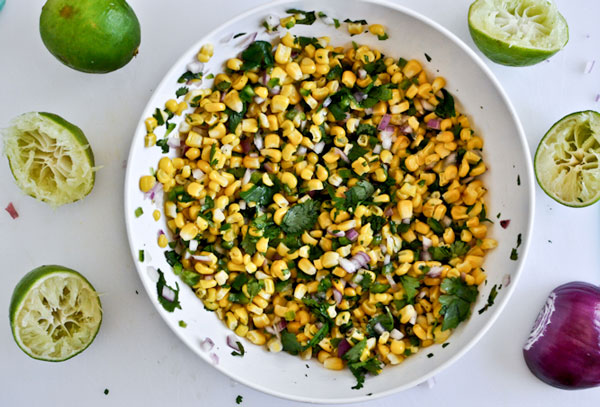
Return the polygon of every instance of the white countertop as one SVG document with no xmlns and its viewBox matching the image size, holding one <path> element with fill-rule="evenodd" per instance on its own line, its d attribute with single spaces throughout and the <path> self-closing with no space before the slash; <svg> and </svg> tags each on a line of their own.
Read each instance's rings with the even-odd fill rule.
<svg viewBox="0 0 600 407">
<path fill-rule="evenodd" d="M 142 43 L 139 55 L 123 69 L 107 75 L 90 75 L 76 72 L 59 63 L 44 47 L 39 36 L 38 23 L 42 0 L 9 0 L 0 14 L 0 127 L 5 127 L 11 118 L 27 111 L 47 111 L 58 113 L 82 128 L 93 146 L 97 164 L 101 165 L 93 192 L 81 202 L 53 209 L 22 194 L 14 183 L 5 158 L 0 159 L 0 306 L 6 310 L 0 334 L 0 406 L 106 406 L 110 405 L 235 406 L 236 395 L 243 395 L 243 406 L 298 406 L 303 405 L 268 396 L 236 383 L 203 362 L 174 335 L 157 314 L 143 291 L 128 250 L 123 215 L 123 165 L 138 118 L 153 90 L 174 60 L 202 35 L 243 10 L 264 3 L 260 0 L 213 2 L 194 0 L 160 1 L 129 0 L 142 24 Z M 419 387 L 365 404 L 369 407 L 406 405 L 527 406 L 597 405 L 600 400 L 600 389 L 571 392 L 554 389 L 537 380 L 524 365 L 521 349 L 532 324 L 549 291 L 561 283 L 576 280 L 600 283 L 599 206 L 574 210 L 557 204 L 536 188 L 536 215 L 533 241 L 519 286 L 501 316 L 481 341 L 460 360 L 437 376 L 434 388 Z M 527 68 L 508 68 L 486 61 L 503 85 L 522 120 L 532 152 L 547 129 L 565 114 L 586 109 L 600 110 L 600 102 L 593 101 L 600 92 L 600 2 L 596 0 L 558 0 L 558 6 L 570 25 L 570 40 L 566 48 L 549 61 Z M 28 358 L 13 342 L 6 316 L 12 290 L 23 274 L 40 264 L 62 264 L 85 273 L 101 294 L 105 317 L 99 335 L 89 349 L 65 363 L 45 363 Z M 475 49 L 467 29 L 467 12 L 470 0 L 401 0 L 396 2 L 411 8 L 442 24 Z M 3 208 L 11 201 L 21 216 L 13 221 Z M 592 74 L 583 74 L 587 61 L 598 60 Z"/>
</svg>

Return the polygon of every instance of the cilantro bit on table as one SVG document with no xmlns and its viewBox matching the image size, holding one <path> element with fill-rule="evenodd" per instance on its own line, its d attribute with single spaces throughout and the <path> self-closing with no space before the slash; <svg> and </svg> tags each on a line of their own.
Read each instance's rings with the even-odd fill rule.
<svg viewBox="0 0 600 407">
<path fill-rule="evenodd" d="M 242 403 L 243 401 L 243 397 L 240 395 L 239 394 L 236 398 L 236 404 L 238 404 L 238 405 Z"/>
<path fill-rule="evenodd" d="M 109 389 L 107 388 L 105 388 L 103 393 L 105 394 L 103 395 L 108 395 L 109 393 Z"/>
</svg>

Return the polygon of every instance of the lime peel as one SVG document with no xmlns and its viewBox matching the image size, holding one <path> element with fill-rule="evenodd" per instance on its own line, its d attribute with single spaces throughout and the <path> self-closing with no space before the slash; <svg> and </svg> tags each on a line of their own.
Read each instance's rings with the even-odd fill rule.
<svg viewBox="0 0 600 407">
<path fill-rule="evenodd" d="M 563 48 L 568 41 L 568 26 L 566 21 L 552 1 L 544 0 L 477 0 L 470 6 L 468 19 L 470 32 L 474 42 L 481 51 L 494 62 L 511 66 L 521 66 L 532 65 L 548 58 Z"/>
<path fill-rule="evenodd" d="M 536 177 L 541 188 L 552 198 L 564 205 L 575 207 L 581 207 L 591 205 L 600 199 L 600 113 L 593 111 L 582 111 L 567 115 L 554 124 L 539 143 L 535 156 L 534 162 Z"/>
<path fill-rule="evenodd" d="M 94 157 L 89 142 L 80 128 L 54 114 L 31 112 L 19 116 L 12 121 L 10 127 L 4 130 L 4 149 L 9 161 L 10 167 L 17 184 L 26 194 L 48 203 L 54 207 L 79 200 L 88 194 L 93 188 L 95 177 Z"/>
<path fill-rule="evenodd" d="M 17 345 L 32 358 L 48 361 L 61 361 L 71 358 L 86 349 L 93 341 L 99 329 L 102 319 L 102 312 L 99 297 L 91 284 L 80 274 L 74 270 L 62 266 L 50 265 L 36 268 L 22 278 L 13 291 L 9 311 L 12 332 Z"/>
</svg>

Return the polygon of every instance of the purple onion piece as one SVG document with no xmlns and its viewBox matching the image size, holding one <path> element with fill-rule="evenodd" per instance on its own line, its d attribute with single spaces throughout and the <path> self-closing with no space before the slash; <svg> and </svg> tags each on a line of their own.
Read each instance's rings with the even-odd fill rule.
<svg viewBox="0 0 600 407">
<path fill-rule="evenodd" d="M 391 116 L 390 114 L 384 114 L 378 126 L 378 130 L 382 131 L 385 130 L 390 122 Z"/>
<path fill-rule="evenodd" d="M 525 360 L 532 373 L 541 380 L 552 386 L 570 390 L 600 386 L 600 288 L 585 282 L 571 282 L 558 287 L 551 292 L 544 306 L 538 315 L 523 351 Z"/>
<path fill-rule="evenodd" d="M 440 124 L 441 126 L 441 119 L 432 119 L 428 121 L 427 122 L 426 124 L 428 128 L 436 130 L 440 130 L 441 129 Z"/>
<path fill-rule="evenodd" d="M 346 352 L 352 348 L 352 347 L 348 341 L 344 338 L 339 342 L 337 350 L 338 356 L 338 357 L 342 357 Z"/>
<path fill-rule="evenodd" d="M 214 353 L 210 353 L 210 355 L 209 355 L 212 362 L 212 363 L 216 365 L 219 364 L 219 359 L 218 355 L 217 355 L 213 352 Z"/>
<path fill-rule="evenodd" d="M 238 340 L 236 336 L 231 334 L 226 337 L 226 342 L 229 347 L 238 352 L 240 352 L 240 349 L 237 343 Z"/>
<path fill-rule="evenodd" d="M 343 297 L 342 293 L 336 289 L 334 289 L 333 292 L 333 296 L 336 302 L 336 304 L 340 304 L 341 300 L 342 302 Z"/>
</svg>

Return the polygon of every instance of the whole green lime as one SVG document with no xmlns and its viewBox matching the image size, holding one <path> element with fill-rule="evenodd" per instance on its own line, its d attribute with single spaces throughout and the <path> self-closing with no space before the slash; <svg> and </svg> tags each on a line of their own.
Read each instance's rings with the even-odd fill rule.
<svg viewBox="0 0 600 407">
<path fill-rule="evenodd" d="M 25 275 L 14 289 L 9 308 L 10 325 L 16 344 L 29 356 L 36 359 L 55 362 L 67 360 L 83 351 L 92 343 L 98 332 L 102 319 L 102 309 L 98 294 L 88 280 L 75 270 L 56 265 L 48 265 L 36 268 Z"/>
<path fill-rule="evenodd" d="M 76 70 L 91 73 L 106 73 L 119 69 L 125 65 L 137 54 L 141 39 L 140 27 L 139 22 L 132 8 L 123 0 L 48 0 L 42 9 L 40 20 L 40 32 L 43 42 L 49 51 L 58 59 L 66 65 Z"/>
</svg>

